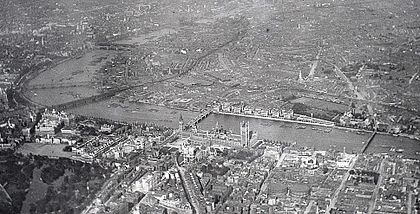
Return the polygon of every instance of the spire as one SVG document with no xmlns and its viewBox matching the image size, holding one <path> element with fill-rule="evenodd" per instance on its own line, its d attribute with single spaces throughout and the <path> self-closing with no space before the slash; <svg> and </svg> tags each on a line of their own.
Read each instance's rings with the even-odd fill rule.
<svg viewBox="0 0 420 214">
<path fill-rule="evenodd" d="M 304 81 L 302 76 L 302 72 L 300 70 L 299 72 L 299 77 L 298 81 L 301 83 Z"/>
</svg>

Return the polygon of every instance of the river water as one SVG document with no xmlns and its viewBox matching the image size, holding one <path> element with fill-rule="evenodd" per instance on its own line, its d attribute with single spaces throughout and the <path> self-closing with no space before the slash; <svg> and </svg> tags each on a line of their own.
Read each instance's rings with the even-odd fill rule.
<svg viewBox="0 0 420 214">
<path fill-rule="evenodd" d="M 212 114 L 199 123 L 199 128 L 209 130 L 213 128 L 217 122 L 227 130 L 231 130 L 235 133 L 239 133 L 239 125 L 241 121 L 249 121 L 251 130 L 257 131 L 260 139 L 267 139 L 290 142 L 295 142 L 301 146 L 315 148 L 321 150 L 334 149 L 339 151 L 358 152 L 369 137 L 369 132 L 361 135 L 354 132 L 338 129 L 334 129 L 329 132 L 324 131 L 326 128 L 307 125 L 305 129 L 298 129 L 294 123 L 285 122 L 225 115 Z M 114 100 L 108 100 L 97 103 L 95 103 L 69 110 L 69 112 L 82 115 L 103 118 L 128 122 L 145 122 L 177 128 L 180 115 L 187 121 L 198 115 L 200 113 L 182 110 L 177 110 L 161 106 L 138 103 L 120 103 Z M 27 84 L 48 84 L 56 82 L 67 82 L 94 81 L 95 72 L 115 55 L 116 51 L 99 50 L 95 50 L 76 59 L 68 60 L 42 73 Z M 26 95 L 36 102 L 51 105 L 62 103 L 96 94 L 97 90 L 92 87 L 77 87 L 70 88 L 34 90 L 26 92 Z M 366 152 L 377 152 L 395 154 L 395 152 L 389 152 L 390 148 L 404 149 L 403 156 L 420 159 L 415 153 L 420 150 L 420 142 L 406 138 L 383 135 L 377 135 Z M 146 35 L 137 39 L 125 40 L 124 44 L 128 43 L 132 44 L 145 42 L 159 36 L 170 33 L 170 30 L 164 30 L 154 34 Z"/>
<path fill-rule="evenodd" d="M 380 134 L 375 136 L 375 137 L 368 148 L 366 152 L 369 153 L 384 153 L 395 154 L 395 152 L 390 152 L 391 147 L 392 148 L 399 149 L 404 149 L 404 152 L 402 153 L 403 157 L 407 157 L 411 158 L 420 159 L 420 155 L 417 155 L 416 152 L 420 152 L 420 141 L 411 139 L 404 137 L 395 137 L 390 135 L 386 135 Z"/>
<path fill-rule="evenodd" d="M 365 143 L 370 138 L 371 133 L 355 133 L 357 132 L 333 128 L 330 132 L 324 127 L 306 125 L 306 128 L 302 129 L 297 128 L 298 124 L 294 123 L 235 116 L 231 115 L 211 114 L 197 125 L 199 129 L 210 130 L 214 128 L 217 124 L 227 130 L 231 130 L 234 133 L 239 134 L 239 124 L 243 121 L 250 121 L 250 130 L 257 131 L 259 139 L 265 139 L 295 143 L 299 146 L 313 148 L 320 150 L 325 150 L 332 149 L 340 151 L 353 152 L 359 152 Z M 115 101 L 110 100 L 83 106 L 70 110 L 71 113 L 122 121 L 131 123 L 136 122 L 143 122 L 156 124 L 166 126 L 177 129 L 180 115 L 187 121 L 192 119 L 200 113 L 195 112 L 172 109 L 166 107 L 139 103 L 125 103 L 116 106 Z M 415 158 L 420 159 L 414 152 L 420 151 L 420 142 L 418 141 L 403 137 L 396 137 L 387 135 L 377 134 L 367 150 L 367 153 L 382 153 L 397 154 L 389 151 L 392 147 L 406 150 L 401 154 L 405 157 Z"/>
<path fill-rule="evenodd" d="M 295 142 L 298 146 L 314 148 L 320 150 L 337 149 L 335 150 L 343 151 L 345 147 L 346 152 L 359 152 L 363 145 L 363 142 L 367 141 L 369 137 L 369 132 L 361 135 L 351 132 L 347 132 L 342 130 L 334 129 L 328 132 L 327 128 L 315 126 L 307 125 L 302 129 L 302 125 L 294 123 L 261 119 L 242 117 L 228 115 L 212 114 L 201 122 L 199 124 L 199 128 L 204 129 L 211 129 L 217 123 L 224 128 L 232 131 L 235 133 L 239 133 L 240 122 L 245 121 L 250 121 L 250 129 L 253 131 L 257 131 L 259 139 L 266 139 L 280 141 L 291 142 L 291 143 Z"/>
<path fill-rule="evenodd" d="M 159 125 L 165 126 L 173 128 L 177 128 L 179 124 L 179 119 L 181 115 L 184 121 L 190 120 L 200 114 L 198 112 L 194 112 L 169 108 L 161 106 L 147 104 L 141 103 L 121 103 L 111 100 L 106 100 L 98 103 L 94 103 L 69 110 L 70 113 L 78 114 L 82 115 L 109 119 L 117 121 L 121 121 L 131 123 L 137 122 L 154 124 Z"/>
<path fill-rule="evenodd" d="M 199 123 L 199 128 L 208 130 L 214 128 L 217 122 L 220 128 L 220 126 L 235 133 L 239 134 L 239 124 L 243 121 L 249 121 L 251 130 L 258 132 L 258 139 L 265 139 L 289 142 L 295 142 L 298 146 L 314 148 L 318 150 L 323 150 L 334 149 L 340 151 L 346 150 L 346 152 L 359 152 L 365 143 L 369 138 L 372 133 L 363 133 L 359 134 L 355 132 L 334 128 L 329 132 L 323 127 L 307 125 L 305 129 L 299 129 L 295 123 L 252 118 L 229 115 L 212 114 Z M 391 155 L 398 155 L 394 152 L 390 152 L 390 148 L 404 149 L 403 157 L 420 159 L 419 155 L 415 155 L 416 151 L 420 151 L 420 142 L 418 141 L 403 137 L 396 137 L 388 135 L 377 134 L 366 151 L 368 153 L 387 153 Z"/>
<path fill-rule="evenodd" d="M 43 72 L 36 77 L 30 80 L 27 85 L 30 87 L 34 85 L 46 85 L 44 86 L 59 84 L 63 84 L 87 82 L 95 82 L 95 75 L 98 70 L 115 56 L 117 52 L 109 50 L 94 50 L 81 56 L 82 57 L 67 60 L 58 65 Z M 34 89 L 25 91 L 25 95 L 33 101 L 40 104 L 47 105 L 54 105 L 63 103 L 98 94 L 97 89 L 92 87 L 93 83 L 89 86 L 71 87 L 40 89 Z"/>
</svg>

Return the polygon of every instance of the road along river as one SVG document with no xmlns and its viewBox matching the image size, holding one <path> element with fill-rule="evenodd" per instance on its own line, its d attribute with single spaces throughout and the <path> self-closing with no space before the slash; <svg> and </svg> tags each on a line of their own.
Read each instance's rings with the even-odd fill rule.
<svg viewBox="0 0 420 214">
<path fill-rule="evenodd" d="M 346 152 L 359 152 L 365 143 L 370 138 L 371 133 L 357 132 L 334 128 L 330 130 L 323 127 L 307 125 L 303 126 L 295 123 L 245 117 L 234 116 L 230 115 L 212 114 L 199 123 L 198 127 L 201 129 L 212 129 L 218 123 L 219 127 L 223 127 L 224 129 L 233 131 L 235 133 L 239 133 L 239 124 L 243 121 L 250 121 L 250 130 L 257 131 L 259 139 L 266 139 L 290 142 L 296 142 L 298 146 L 313 148 L 320 150 L 334 149 L 340 151 L 346 150 Z M 404 137 L 396 137 L 388 135 L 377 134 L 367 149 L 366 153 L 381 153 L 398 154 L 398 153 L 389 151 L 393 148 L 405 150 L 400 154 L 406 157 L 420 159 L 419 155 L 416 155 L 416 151 L 420 151 L 420 142 L 415 140 Z"/>
<path fill-rule="evenodd" d="M 199 128 L 210 130 L 218 123 L 226 129 L 231 130 L 235 133 L 239 133 L 239 122 L 244 121 L 250 121 L 251 130 L 257 131 L 260 139 L 267 139 L 290 142 L 294 142 L 298 145 L 322 150 L 333 149 L 341 151 L 345 148 L 347 152 L 358 152 L 369 137 L 369 133 L 361 134 L 355 132 L 338 129 L 327 130 L 327 128 L 308 125 L 304 127 L 294 123 L 229 115 L 212 114 L 199 123 Z M 128 122 L 145 122 L 177 128 L 180 113 L 187 122 L 200 113 L 184 110 L 180 110 L 159 106 L 140 103 L 121 103 L 117 100 L 111 99 L 82 106 L 69 110 L 71 113 Z M 79 57 L 67 60 L 41 73 L 26 83 L 27 87 L 60 83 L 66 84 L 90 81 L 95 82 L 94 76 L 96 71 L 119 52 L 108 50 L 94 50 Z M 25 92 L 25 96 L 34 102 L 46 105 L 55 105 L 94 95 L 98 93 L 97 85 L 92 84 L 84 86 L 42 89 L 30 89 Z M 415 152 L 420 151 L 420 142 L 412 139 L 378 134 L 368 148 L 366 153 L 377 152 L 395 154 L 394 150 L 401 149 L 403 157 L 420 158 Z"/>
</svg>

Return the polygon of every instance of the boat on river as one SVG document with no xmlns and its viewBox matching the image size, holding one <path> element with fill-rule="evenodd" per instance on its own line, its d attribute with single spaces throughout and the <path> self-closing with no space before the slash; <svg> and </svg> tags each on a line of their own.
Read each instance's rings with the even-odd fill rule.
<svg viewBox="0 0 420 214">
<path fill-rule="evenodd" d="M 398 149 L 394 152 L 398 153 L 402 153 L 406 150 L 399 148 L 401 149 Z"/>
<path fill-rule="evenodd" d="M 306 126 L 302 125 L 298 125 L 297 124 L 296 129 L 306 129 Z"/>
<path fill-rule="evenodd" d="M 324 130 L 325 133 L 329 133 L 333 130 L 330 128 L 328 128 Z"/>
</svg>

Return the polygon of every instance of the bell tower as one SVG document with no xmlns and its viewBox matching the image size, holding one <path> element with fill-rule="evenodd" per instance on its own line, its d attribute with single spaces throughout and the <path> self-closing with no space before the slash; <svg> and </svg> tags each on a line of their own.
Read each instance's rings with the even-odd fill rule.
<svg viewBox="0 0 420 214">
<path fill-rule="evenodd" d="M 245 147 L 249 147 L 250 139 L 250 138 L 249 121 L 245 122 L 241 122 L 240 125 L 241 142 L 242 146 Z"/>
</svg>

